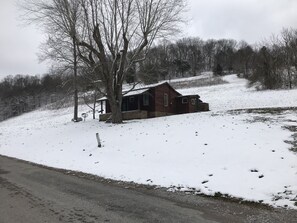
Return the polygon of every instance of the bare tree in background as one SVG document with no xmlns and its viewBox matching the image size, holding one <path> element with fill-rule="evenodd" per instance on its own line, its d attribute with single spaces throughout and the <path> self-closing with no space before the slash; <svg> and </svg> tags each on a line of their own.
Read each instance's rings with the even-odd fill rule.
<svg viewBox="0 0 297 223">
<path fill-rule="evenodd" d="M 253 58 L 255 53 L 253 49 L 247 42 L 243 41 L 242 41 L 238 44 L 238 48 L 236 52 L 235 51 L 234 61 L 234 65 L 235 71 L 239 73 L 239 74 L 243 74 L 243 77 L 248 77 L 251 73 Z"/>
<path fill-rule="evenodd" d="M 279 43 L 278 43 L 281 47 L 284 58 L 285 71 L 287 74 L 287 86 L 292 90 L 294 78 L 295 80 L 296 78 L 297 64 L 297 30 L 292 28 L 290 29 L 283 29 L 279 38 Z"/>
<path fill-rule="evenodd" d="M 71 65 L 73 72 L 74 110 L 73 121 L 78 122 L 78 97 L 77 74 L 78 55 L 76 41 L 78 37 L 80 10 L 80 5 L 79 1 L 75 0 L 25 0 L 21 6 L 25 11 L 27 20 L 33 23 L 41 24 L 49 37 L 46 43 L 47 48 L 43 53 L 43 55 L 58 62 L 63 62 L 67 66 Z"/>
<path fill-rule="evenodd" d="M 89 0 L 81 0 L 81 4 L 83 9 L 83 19 L 86 26 L 84 34 L 85 38 L 77 39 L 77 43 L 80 50 L 89 52 L 80 55 L 87 64 L 95 70 L 98 75 L 98 79 L 102 80 L 105 86 L 106 94 L 111 106 L 113 123 L 122 123 L 122 117 L 121 109 L 122 99 L 122 92 L 123 82 L 130 69 L 138 62 L 144 60 L 148 50 L 157 38 L 174 34 L 178 29 L 178 24 L 183 21 L 181 15 L 185 5 L 185 0 Z"/>
<path fill-rule="evenodd" d="M 214 66 L 215 59 L 214 58 L 215 53 L 216 49 L 216 41 L 212 39 L 210 39 L 205 42 L 203 46 L 203 52 L 205 60 L 205 70 L 211 71 Z"/>
</svg>

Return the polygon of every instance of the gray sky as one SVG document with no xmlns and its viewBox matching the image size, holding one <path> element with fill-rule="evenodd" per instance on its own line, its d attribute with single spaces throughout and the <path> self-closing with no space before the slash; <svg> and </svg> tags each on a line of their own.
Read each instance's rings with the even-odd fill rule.
<svg viewBox="0 0 297 223">
<path fill-rule="evenodd" d="M 262 40 L 269 37 L 272 34 L 278 34 L 283 27 L 289 28 L 290 27 L 297 28 L 297 0 L 189 0 L 189 15 L 191 19 L 188 25 L 188 30 L 186 35 L 195 36 L 199 36 L 204 39 L 215 38 L 213 39 L 226 38 L 232 38 L 238 40 L 245 40 L 251 44 Z"/>
<path fill-rule="evenodd" d="M 43 40 L 43 36 L 38 30 L 33 27 L 24 26 L 18 18 L 19 13 L 18 13 L 16 5 L 16 0 L 0 0 L 0 79 L 7 75 L 22 74 L 41 74 L 46 72 L 46 64 L 39 64 L 38 59 L 36 54 L 38 53 L 40 44 Z"/>
<path fill-rule="evenodd" d="M 238 40 L 245 40 L 250 43 L 254 43 L 269 37 L 272 33 L 277 34 L 281 31 L 282 27 L 290 27 L 297 28 L 297 0 L 188 0 L 189 2 L 187 15 L 189 20 L 184 32 L 181 37 L 199 37 L 203 39 L 207 39 L 212 38 L 216 39 L 223 38 L 232 38 Z M 18 19 L 19 13 L 15 5 L 16 0 L 0 0 L 0 79 L 9 74 L 44 74 L 47 70 L 48 64 L 45 63 L 39 64 L 37 54 L 39 50 L 38 48 L 44 37 L 41 32 L 34 27 L 25 27 Z"/>
</svg>

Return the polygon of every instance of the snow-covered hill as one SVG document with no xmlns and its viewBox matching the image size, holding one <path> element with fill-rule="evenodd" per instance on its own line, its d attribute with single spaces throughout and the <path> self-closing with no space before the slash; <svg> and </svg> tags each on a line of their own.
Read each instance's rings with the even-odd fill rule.
<svg viewBox="0 0 297 223">
<path fill-rule="evenodd" d="M 209 102 L 211 111 L 223 111 L 235 109 L 257 108 L 272 107 L 297 107 L 297 89 L 291 90 L 274 90 L 256 91 L 255 88 L 247 88 L 248 80 L 241 78 L 239 78 L 235 75 L 229 75 L 222 78 L 225 81 L 229 83 L 227 84 L 218 85 L 196 88 L 182 89 L 178 90 L 183 94 L 191 94 L 197 92 L 205 102 Z"/>
<path fill-rule="evenodd" d="M 283 141 L 290 141 L 297 122 L 296 110 L 286 110 L 273 112 L 269 109 L 254 113 L 236 112 L 226 112 L 231 109 L 237 109 L 267 107 L 290 107 L 297 106 L 297 90 L 287 91 L 268 91 L 258 92 L 253 89 L 246 88 L 246 81 L 238 78 L 234 75 L 224 77 L 226 84 L 204 87 L 178 90 L 182 93 L 198 93 L 204 101 L 210 103 L 211 112 L 180 115 L 143 120 L 132 120 L 120 125 L 105 124 L 89 118 L 84 122 L 76 123 L 71 123 L 72 108 L 57 110 L 38 110 L 0 123 L 0 154 L 18 158 L 54 167 L 80 171 L 113 179 L 166 187 L 170 190 L 184 190 L 211 195 L 226 194 L 235 197 L 253 201 L 262 202 L 276 206 L 297 208 L 297 154 L 290 150 L 292 145 Z M 97 131 L 101 136 L 103 147 L 98 149 L 95 135 Z M 88 110 L 84 107 L 80 107 L 81 113 Z"/>
</svg>

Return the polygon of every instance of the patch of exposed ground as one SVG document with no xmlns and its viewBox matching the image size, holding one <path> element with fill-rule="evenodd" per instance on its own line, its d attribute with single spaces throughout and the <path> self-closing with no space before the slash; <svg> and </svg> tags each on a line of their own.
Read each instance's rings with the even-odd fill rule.
<svg viewBox="0 0 297 223">
<path fill-rule="evenodd" d="M 273 123 L 278 122 L 281 120 L 283 122 L 289 123 L 282 126 L 283 129 L 286 130 L 290 131 L 292 134 L 289 140 L 285 140 L 285 144 L 286 143 L 292 146 L 291 147 L 290 150 L 296 153 L 297 153 L 297 120 L 287 119 L 281 116 L 286 112 L 291 111 L 296 112 L 296 116 L 297 114 L 297 107 L 280 107 L 278 108 L 261 108 L 247 109 L 231 110 L 227 112 L 230 114 L 235 115 L 244 113 L 253 114 L 250 119 L 246 121 L 251 122 L 258 122 Z"/>
</svg>

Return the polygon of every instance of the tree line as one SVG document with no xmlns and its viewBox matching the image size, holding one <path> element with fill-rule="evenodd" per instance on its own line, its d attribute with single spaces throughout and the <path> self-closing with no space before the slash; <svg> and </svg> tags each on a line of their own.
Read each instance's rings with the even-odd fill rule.
<svg viewBox="0 0 297 223">
<path fill-rule="evenodd" d="M 256 84 L 258 88 L 265 89 L 276 89 L 287 88 L 291 89 L 297 86 L 297 29 L 283 29 L 279 35 L 274 35 L 268 40 L 262 42 L 255 45 L 251 45 L 244 41 L 238 42 L 232 39 L 207 40 L 205 41 L 199 38 L 185 38 L 173 43 L 165 41 L 149 50 L 146 60 L 141 62 L 127 77 L 127 82 L 133 82 L 139 78 L 146 83 L 153 83 L 162 80 L 187 76 L 195 76 L 204 71 L 213 71 L 215 75 L 220 75 L 236 73 L 240 76 L 248 79 L 251 86 Z"/>
<path fill-rule="evenodd" d="M 65 77 L 57 74 L 46 74 L 41 77 L 37 76 L 25 75 L 17 75 L 13 76 L 11 75 L 4 78 L 0 83 L 0 120 L 4 120 L 11 117 L 19 115 L 25 112 L 31 111 L 38 108 L 58 101 L 65 97 L 69 91 L 69 87 L 66 83 L 70 81 L 69 77 Z"/>
<path fill-rule="evenodd" d="M 51 69 L 49 73 L 41 76 L 24 75 L 6 76 L 0 83 L 0 122 L 11 117 L 17 116 L 44 106 L 50 105 L 50 107 L 55 108 L 63 107 L 69 105 L 70 100 L 73 95 L 73 86 L 74 79 L 72 73 L 63 71 L 59 69 Z M 98 104 L 96 104 L 97 99 L 103 96 L 96 88 L 97 83 L 91 83 L 88 74 L 84 69 L 80 69 L 77 78 L 77 82 L 76 86 L 79 93 L 78 96 L 78 102 L 82 103 L 89 107 L 92 112 L 93 120 L 97 112 Z"/>
<path fill-rule="evenodd" d="M 270 39 L 265 41 L 260 45 L 257 48 L 256 54 L 253 59 L 253 68 L 251 73 L 248 77 L 251 85 L 256 85 L 261 88 L 268 89 L 279 89 L 286 88 L 291 89 L 297 87 L 297 29 L 291 29 L 283 29 L 279 35 L 273 35 Z"/>
</svg>

